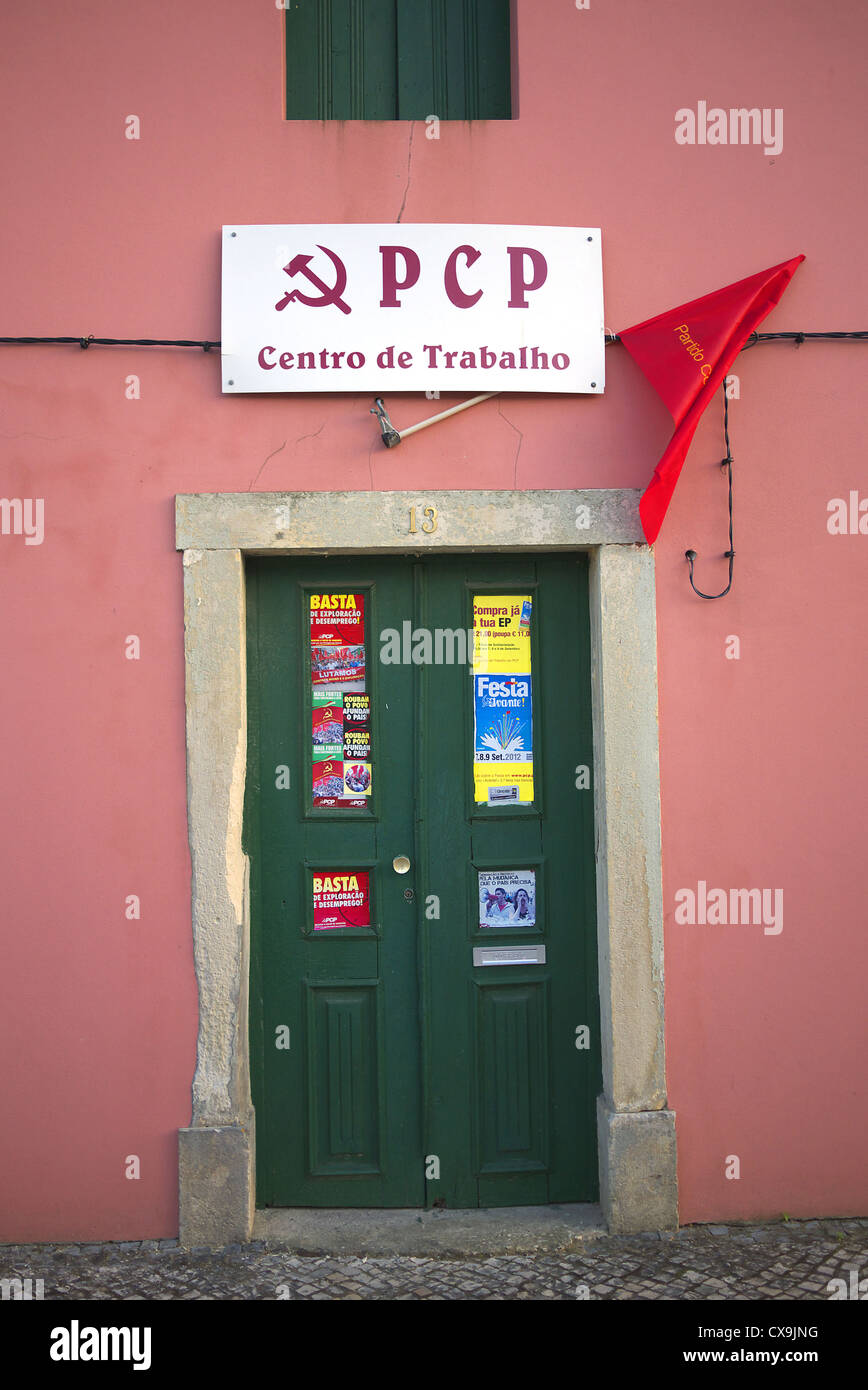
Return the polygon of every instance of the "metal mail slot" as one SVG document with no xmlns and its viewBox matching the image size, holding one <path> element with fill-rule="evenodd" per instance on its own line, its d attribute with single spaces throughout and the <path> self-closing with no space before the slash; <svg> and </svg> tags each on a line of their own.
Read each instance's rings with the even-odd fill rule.
<svg viewBox="0 0 868 1390">
<path fill-rule="evenodd" d="M 546 960 L 546 949 L 544 945 L 530 946 L 504 947 L 473 947 L 473 967 L 482 966 L 517 964 L 544 964 Z"/>
</svg>

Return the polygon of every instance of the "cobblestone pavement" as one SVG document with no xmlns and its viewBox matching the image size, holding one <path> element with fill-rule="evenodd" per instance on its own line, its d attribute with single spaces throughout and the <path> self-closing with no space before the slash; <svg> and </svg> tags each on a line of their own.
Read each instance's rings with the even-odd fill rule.
<svg viewBox="0 0 868 1390">
<path fill-rule="evenodd" d="M 841 1219 L 756 1226 L 692 1226 L 671 1235 L 591 1238 L 579 1252 L 452 1259 L 412 1256 L 300 1256 L 267 1247 L 265 1242 L 183 1252 L 173 1240 L 105 1244 L 0 1246 L 0 1280 L 44 1280 L 44 1300 L 518 1300 L 830 1300 L 829 1280 L 843 1279 L 848 1290 L 868 1275 L 868 1220 Z M 3 1298 L 15 1297 L 16 1287 L 2 1285 Z"/>
</svg>

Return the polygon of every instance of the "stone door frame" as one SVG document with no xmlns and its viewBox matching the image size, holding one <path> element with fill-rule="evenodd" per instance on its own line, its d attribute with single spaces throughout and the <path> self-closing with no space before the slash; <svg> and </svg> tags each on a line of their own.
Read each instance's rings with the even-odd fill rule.
<svg viewBox="0 0 868 1390">
<path fill-rule="evenodd" d="M 199 1028 L 190 1125 L 179 1130 L 179 1221 L 181 1245 L 220 1245 L 251 1239 L 255 1210 L 255 1130 L 250 1088 L 248 1016 L 250 912 L 248 863 L 241 847 L 247 754 L 245 554 L 322 555 L 585 551 L 589 553 L 598 952 L 603 1090 L 597 1105 L 601 1208 L 610 1232 L 668 1230 L 678 1226 L 675 1115 L 667 1106 L 664 1049 L 663 929 L 657 703 L 656 615 L 653 553 L 643 541 L 636 490 L 479 491 L 195 494 L 176 497 L 176 547 L 183 551 L 185 630 L 188 818 L 191 857 L 194 958 L 199 994 Z M 410 508 L 414 507 L 416 531 L 410 532 Z"/>
</svg>

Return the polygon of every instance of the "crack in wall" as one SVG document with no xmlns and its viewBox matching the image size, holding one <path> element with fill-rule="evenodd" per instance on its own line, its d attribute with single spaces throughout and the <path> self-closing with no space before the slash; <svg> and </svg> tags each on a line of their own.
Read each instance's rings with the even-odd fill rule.
<svg viewBox="0 0 868 1390">
<path fill-rule="evenodd" d="M 285 439 L 282 445 L 271 452 L 262 463 L 257 473 L 249 485 L 248 491 L 252 491 L 253 488 L 270 459 L 285 448 L 287 442 Z"/>
<path fill-rule="evenodd" d="M 498 413 L 508 426 L 519 436 L 518 445 L 514 460 L 513 483 L 513 489 L 517 484 L 517 467 L 519 455 L 522 447 L 524 437 L 523 432 L 508 419 L 503 412 L 500 403 L 498 405 Z"/>
<path fill-rule="evenodd" d="M 326 421 L 323 422 L 317 431 L 305 434 L 297 438 L 295 442 L 296 445 L 308 438 L 318 437 L 322 432 L 325 427 Z"/>
<path fill-rule="evenodd" d="M 407 169 L 407 179 L 402 202 L 400 210 L 396 219 L 397 224 L 401 222 L 405 208 L 411 180 L 411 167 L 412 151 L 415 128 L 415 121 L 411 125 L 408 144 Z"/>
</svg>

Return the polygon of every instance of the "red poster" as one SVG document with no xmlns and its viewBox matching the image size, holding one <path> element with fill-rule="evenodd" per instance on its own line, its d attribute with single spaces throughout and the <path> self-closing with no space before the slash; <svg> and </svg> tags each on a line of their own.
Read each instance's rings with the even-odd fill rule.
<svg viewBox="0 0 868 1390">
<path fill-rule="evenodd" d="M 338 869 L 328 869 L 314 872 L 312 879 L 314 926 L 315 931 L 352 927 L 370 926 L 369 875 L 367 871 Z"/>
<path fill-rule="evenodd" d="M 363 691 L 365 686 L 365 655 L 364 594 L 325 593 L 310 595 L 310 634 L 312 683 L 314 687 L 326 685 L 344 691 Z"/>
<path fill-rule="evenodd" d="M 313 806 L 321 808 L 336 807 L 345 808 L 349 807 L 362 808 L 367 806 L 371 788 L 371 765 L 346 762 L 342 760 L 330 759 L 312 763 L 312 788 Z"/>
<path fill-rule="evenodd" d="M 341 758 L 343 754 L 343 713 L 341 705 L 337 703 L 320 704 L 318 696 L 314 696 L 314 707 L 312 711 L 312 738 L 314 754 L 319 754 L 321 758 L 337 757 Z M 339 701 L 341 697 L 336 693 L 335 700 Z"/>
</svg>

